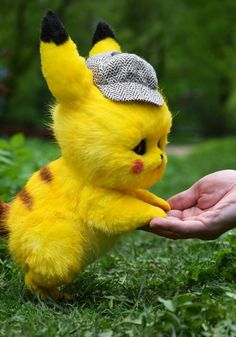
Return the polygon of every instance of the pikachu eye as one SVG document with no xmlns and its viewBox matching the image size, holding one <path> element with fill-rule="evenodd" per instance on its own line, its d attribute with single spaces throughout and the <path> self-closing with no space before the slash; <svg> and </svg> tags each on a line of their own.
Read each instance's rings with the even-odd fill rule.
<svg viewBox="0 0 236 337">
<path fill-rule="evenodd" d="M 146 152 L 146 140 L 144 139 L 143 138 L 140 142 L 133 150 L 136 154 L 140 155 L 144 155 Z"/>
</svg>

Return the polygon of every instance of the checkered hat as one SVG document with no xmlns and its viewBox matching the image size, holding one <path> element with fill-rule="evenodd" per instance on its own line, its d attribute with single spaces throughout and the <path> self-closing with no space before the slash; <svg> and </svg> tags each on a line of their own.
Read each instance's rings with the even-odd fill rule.
<svg viewBox="0 0 236 337">
<path fill-rule="evenodd" d="M 160 93 L 158 92 L 157 87 L 158 82 L 154 68 L 147 62 L 145 60 L 134 54 L 123 53 L 114 51 L 112 52 L 108 52 L 97 54 L 88 58 L 86 62 L 88 67 L 93 73 L 93 79 L 94 83 L 107 98 L 116 101 L 142 101 L 151 103 L 160 106 L 162 106 L 164 102 Z"/>
</svg>

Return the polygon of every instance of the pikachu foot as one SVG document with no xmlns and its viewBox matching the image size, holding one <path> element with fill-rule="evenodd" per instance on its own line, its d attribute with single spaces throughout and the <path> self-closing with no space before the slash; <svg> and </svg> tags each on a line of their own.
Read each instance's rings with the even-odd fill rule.
<svg viewBox="0 0 236 337">
<path fill-rule="evenodd" d="M 32 292 L 37 294 L 41 300 L 46 301 L 47 298 L 49 297 L 55 300 L 71 300 L 73 299 L 73 295 L 59 290 L 57 287 L 47 288 L 41 287 L 36 284 L 32 279 L 30 273 L 27 273 L 25 277 L 25 283 L 28 289 Z"/>
<path fill-rule="evenodd" d="M 48 296 L 54 299 L 55 300 L 71 300 L 75 297 L 73 295 L 62 291 L 55 287 L 56 288 L 53 288 L 47 289 L 47 296 Z"/>
</svg>

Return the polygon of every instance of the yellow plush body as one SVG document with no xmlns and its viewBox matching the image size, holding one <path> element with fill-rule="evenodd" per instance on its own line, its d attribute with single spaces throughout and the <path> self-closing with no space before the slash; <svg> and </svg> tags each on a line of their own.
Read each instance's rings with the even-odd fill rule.
<svg viewBox="0 0 236 337">
<path fill-rule="evenodd" d="M 9 233 L 9 249 L 16 260 L 26 271 L 25 281 L 28 288 L 39 293 L 42 298 L 46 296 L 61 297 L 57 287 L 68 283 L 89 264 L 113 246 L 118 237 L 123 234 L 149 223 L 152 218 L 166 216 L 165 211 L 169 209 L 168 203 L 149 192 L 146 189 L 158 181 L 164 172 L 166 161 L 165 147 L 171 124 L 171 115 L 166 104 L 160 107 L 148 103 L 136 102 L 115 102 L 106 98 L 93 83 L 92 73 L 86 66 L 85 59 L 79 56 L 75 45 L 70 38 L 58 46 L 53 42 L 41 42 L 41 55 L 43 72 L 52 93 L 57 100 L 52 112 L 54 134 L 61 148 L 62 156 L 34 174 L 23 189 L 11 203 L 6 222 Z M 90 54 L 119 49 L 117 42 L 111 38 L 107 38 L 95 44 Z M 142 139 L 146 140 L 146 153 L 141 156 L 132 151 Z"/>
</svg>

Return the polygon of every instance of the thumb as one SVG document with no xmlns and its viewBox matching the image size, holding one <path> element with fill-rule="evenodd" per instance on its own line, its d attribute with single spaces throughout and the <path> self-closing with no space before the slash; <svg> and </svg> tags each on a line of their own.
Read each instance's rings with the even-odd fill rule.
<svg viewBox="0 0 236 337">
<path fill-rule="evenodd" d="M 186 190 L 170 198 L 168 201 L 170 203 L 171 209 L 183 210 L 188 208 L 192 207 L 197 204 L 198 196 L 198 191 L 196 185 L 193 185 L 193 186 Z"/>
</svg>

